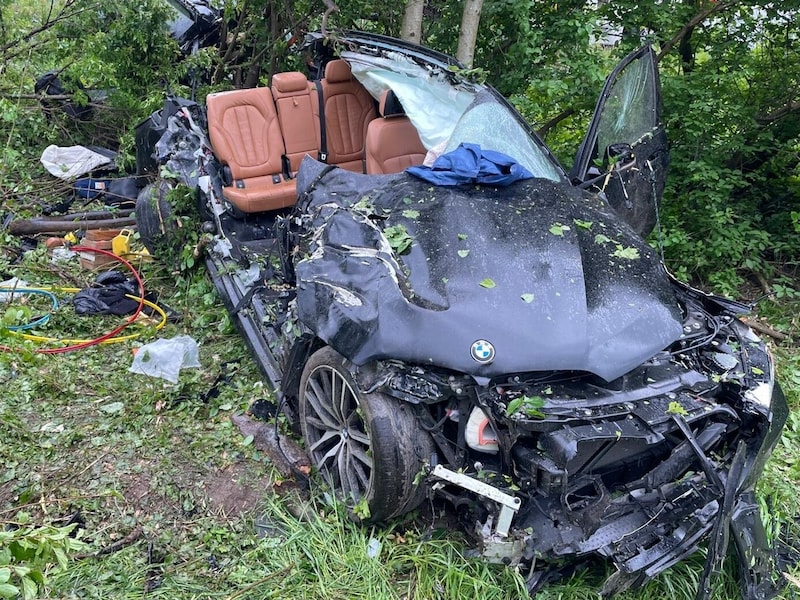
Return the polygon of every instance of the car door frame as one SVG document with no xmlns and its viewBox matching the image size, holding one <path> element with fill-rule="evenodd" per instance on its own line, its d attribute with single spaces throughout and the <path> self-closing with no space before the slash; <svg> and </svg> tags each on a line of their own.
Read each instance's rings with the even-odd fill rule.
<svg viewBox="0 0 800 600">
<path fill-rule="evenodd" d="M 604 193 L 611 205 L 623 219 L 645 238 L 657 224 L 658 210 L 665 185 L 669 156 L 668 144 L 662 116 L 661 90 L 655 53 L 650 45 L 645 45 L 625 57 L 608 76 L 598 100 L 586 135 L 579 148 L 569 176 L 576 185 Z M 651 105 L 649 109 L 654 112 L 654 125 L 651 130 L 635 140 L 619 140 L 606 146 L 602 154 L 597 148 L 601 124 L 616 86 L 622 75 L 634 62 L 645 59 L 650 62 L 647 74 L 650 80 L 644 83 L 651 88 Z M 616 144 L 619 154 L 600 170 L 596 170 L 595 160 L 604 160 L 603 153 Z"/>
</svg>

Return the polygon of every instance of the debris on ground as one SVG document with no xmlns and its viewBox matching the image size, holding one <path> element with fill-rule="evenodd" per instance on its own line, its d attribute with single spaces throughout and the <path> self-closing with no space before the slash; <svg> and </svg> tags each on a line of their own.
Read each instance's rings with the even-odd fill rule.
<svg viewBox="0 0 800 600">
<path fill-rule="evenodd" d="M 123 215 L 104 218 L 89 218 L 76 220 L 69 218 L 71 215 L 64 215 L 55 218 L 51 217 L 37 217 L 29 219 L 22 219 L 12 220 L 8 226 L 9 232 L 14 235 L 54 234 L 83 230 L 108 229 L 135 226 L 136 218 Z"/>
<path fill-rule="evenodd" d="M 294 439 L 276 432 L 273 425 L 257 421 L 245 414 L 236 414 L 231 416 L 231 420 L 245 437 L 252 436 L 254 446 L 259 450 L 267 454 L 275 467 L 284 477 L 292 477 L 299 473 L 307 475 L 310 473 L 310 462 L 307 455 Z"/>
<path fill-rule="evenodd" d="M 50 145 L 44 150 L 40 160 L 42 164 L 49 173 L 61 179 L 68 179 L 85 174 L 104 165 L 108 165 L 113 162 L 113 152 L 110 156 L 108 151 L 102 152 L 83 146 L 60 147 L 55 145 Z"/>
<path fill-rule="evenodd" d="M 173 383 L 177 383 L 180 370 L 186 368 L 196 368 L 201 366 L 199 360 L 199 351 L 197 343 L 194 339 L 186 335 L 182 335 L 171 338 L 162 338 L 142 346 L 137 351 L 132 365 L 129 369 L 130 372 L 161 378 Z"/>
</svg>

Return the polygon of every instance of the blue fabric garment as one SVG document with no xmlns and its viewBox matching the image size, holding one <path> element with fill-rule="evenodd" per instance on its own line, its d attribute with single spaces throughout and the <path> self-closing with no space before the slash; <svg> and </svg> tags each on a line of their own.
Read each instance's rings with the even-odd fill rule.
<svg viewBox="0 0 800 600">
<path fill-rule="evenodd" d="M 431 167 L 421 166 L 410 167 L 405 171 L 415 176 L 436 185 L 445 186 L 454 186 L 464 184 L 485 184 L 506 187 L 517 180 L 533 178 L 532 174 L 512 158 L 502 153 L 488 150 L 482 150 L 478 144 L 462 143 L 456 149 L 437 158 Z"/>
<path fill-rule="evenodd" d="M 107 188 L 111 180 L 88 178 L 81 178 L 83 179 L 78 179 L 73 183 L 73 187 L 77 195 L 82 198 L 89 199 L 94 199 L 104 192 Z"/>
</svg>

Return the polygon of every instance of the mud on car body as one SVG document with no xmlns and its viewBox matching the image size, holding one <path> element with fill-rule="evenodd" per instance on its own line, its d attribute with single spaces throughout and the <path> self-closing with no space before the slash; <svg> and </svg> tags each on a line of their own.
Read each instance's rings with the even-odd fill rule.
<svg viewBox="0 0 800 600">
<path fill-rule="evenodd" d="M 568 174 L 504 99 L 487 85 L 464 78 L 454 59 L 395 39 L 342 31 L 330 39 L 312 38 L 311 47 L 324 48 L 333 66 L 313 85 L 297 74 L 275 75 L 272 90 L 208 98 L 208 140 L 200 106 L 180 106 L 158 145 L 157 157 L 199 190 L 207 230 L 214 233 L 206 265 L 260 367 L 297 422 L 313 464 L 358 518 L 378 522 L 409 512 L 427 497 L 441 499 L 462 521 L 487 559 L 524 567 L 532 592 L 591 556 L 607 560 L 616 568 L 601 590 L 607 596 L 641 584 L 705 546 L 708 554 L 697 597 L 709 596 L 711 578 L 733 542 L 745 598 L 768 598 L 778 590 L 772 554 L 759 514 L 753 487 L 780 434 L 788 412 L 766 346 L 738 317 L 749 307 L 692 289 L 671 277 L 644 238 L 655 225 L 668 159 L 654 54 L 648 47 L 632 54 L 609 76 L 588 133 Z M 249 163 L 236 153 L 253 134 L 270 136 L 280 149 L 259 145 Z M 139 204 L 145 238 L 154 213 L 170 209 L 143 196 Z M 314 117 L 305 137 L 287 126 L 296 107 Z M 249 115 L 247 130 L 234 142 L 241 119 L 228 114 Z M 336 83 L 346 83 L 348 99 L 336 98 Z M 425 153 L 439 157 L 432 167 L 420 166 Z M 372 104 L 352 104 L 366 91 Z M 388 144 L 378 130 L 393 127 Z M 348 162 L 348 150 L 367 159 Z M 158 197 L 164 185 L 153 185 L 150 196 Z"/>
</svg>

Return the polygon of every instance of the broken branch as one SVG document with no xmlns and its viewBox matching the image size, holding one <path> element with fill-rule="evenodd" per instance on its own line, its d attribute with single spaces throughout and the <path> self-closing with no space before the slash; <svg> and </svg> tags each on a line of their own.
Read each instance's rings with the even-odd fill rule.
<svg viewBox="0 0 800 600">
<path fill-rule="evenodd" d="M 550 130 L 564 120 L 576 113 L 574 108 L 571 107 L 566 109 L 545 123 L 537 130 L 537 134 L 542 138 L 546 137 Z"/>
<path fill-rule="evenodd" d="M 61 220 L 23 219 L 12 221 L 7 228 L 12 235 L 30 235 L 42 233 L 51 234 L 65 233 L 77 230 L 112 229 L 117 229 L 125 227 L 130 227 L 136 224 L 136 217 L 120 217 L 122 218 L 106 219 Z"/>
<path fill-rule="evenodd" d="M 656 63 L 660 62 L 663 57 L 672 50 L 673 47 L 677 44 L 698 25 L 711 16 L 732 7 L 737 2 L 719 2 L 711 3 L 709 7 L 697 14 L 687 23 L 669 40 L 662 45 L 661 49 L 656 58 Z"/>
<path fill-rule="evenodd" d="M 787 341 L 792 338 L 788 335 L 773 329 L 756 321 L 748 320 L 744 320 L 747 325 L 752 329 L 758 332 L 773 338 L 774 339 L 780 341 Z"/>
<path fill-rule="evenodd" d="M 108 554 L 114 553 L 136 542 L 142 535 L 142 531 L 141 527 L 137 526 L 125 537 L 93 553 L 80 554 L 75 556 L 76 559 L 96 558 Z"/>
<path fill-rule="evenodd" d="M 783 106 L 765 115 L 757 116 L 755 120 L 761 125 L 767 126 L 795 112 L 800 112 L 800 101 L 789 101 Z M 794 93 L 798 93 L 796 89 Z"/>
</svg>

